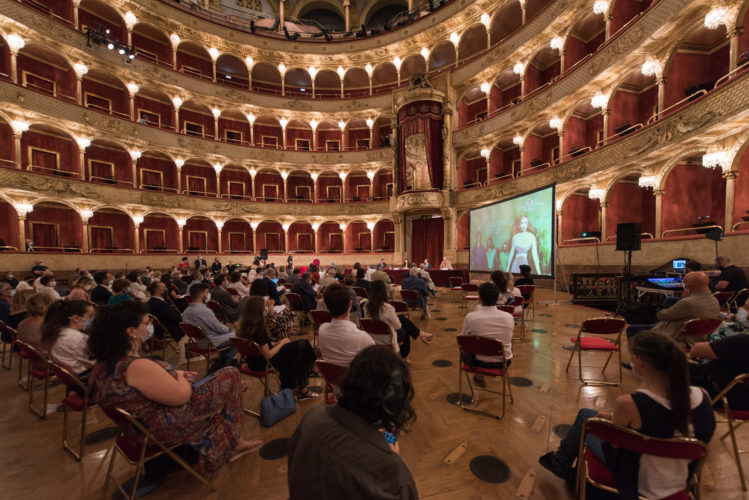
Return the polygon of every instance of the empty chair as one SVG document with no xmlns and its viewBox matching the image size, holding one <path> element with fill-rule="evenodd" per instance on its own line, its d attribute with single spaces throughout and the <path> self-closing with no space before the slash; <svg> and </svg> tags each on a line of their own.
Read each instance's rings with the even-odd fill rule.
<svg viewBox="0 0 749 500">
<path fill-rule="evenodd" d="M 80 461 L 83 453 L 86 435 L 87 413 L 88 409 L 96 405 L 90 401 L 88 388 L 79 378 L 74 372 L 60 363 L 50 362 L 51 373 L 58 378 L 62 384 L 66 386 L 65 396 L 62 401 L 63 407 L 63 423 L 62 440 L 64 449 L 70 453 L 77 461 Z M 70 410 L 81 413 L 81 423 L 80 436 L 77 450 L 72 448 L 68 442 L 68 423 Z"/>
<path fill-rule="evenodd" d="M 728 432 L 721 436 L 721 441 L 730 435 L 732 449 L 734 456 L 734 461 L 738 470 L 741 486 L 744 491 L 748 491 L 740 456 L 743 451 L 739 450 L 737 442 L 736 433 L 737 428 L 747 421 L 749 421 L 749 410 L 735 410 L 730 408 L 727 396 L 729 392 L 737 386 L 742 385 L 749 389 L 749 373 L 745 373 L 737 376 L 712 400 L 715 412 L 726 417 L 725 421 L 728 425 Z"/>
<path fill-rule="evenodd" d="M 334 364 L 324 360 L 318 359 L 315 364 L 318 372 L 321 374 L 325 381 L 324 398 L 327 404 L 332 404 L 336 402 L 332 395 L 328 395 L 331 388 L 335 394 L 336 388 L 339 384 L 348 367 Z"/>
<path fill-rule="evenodd" d="M 459 350 L 459 358 L 458 362 L 460 367 L 459 376 L 459 405 L 465 410 L 484 414 L 499 419 L 504 418 L 506 396 L 509 395 L 511 404 L 514 402 L 509 382 L 507 361 L 504 357 L 504 345 L 500 340 L 472 335 L 458 335 L 457 339 Z M 469 408 L 463 405 L 462 377 L 464 373 L 471 392 L 472 401 L 474 393 L 474 387 L 468 374 L 472 373 L 501 380 L 502 390 L 496 391 L 476 386 L 476 390 L 479 390 L 501 395 L 501 413 L 497 415 Z M 501 356 L 503 359 L 501 368 L 495 368 L 473 367 L 464 361 L 464 353 L 476 356 Z"/>
<path fill-rule="evenodd" d="M 462 290 L 461 286 L 463 282 L 462 277 L 449 277 L 448 279 L 450 290 L 450 297 L 451 301 L 457 302 L 461 295 Z"/>
<path fill-rule="evenodd" d="M 579 380 L 585 385 L 620 385 L 622 380 L 621 357 L 620 343 L 622 334 L 626 326 L 626 322 L 622 319 L 607 317 L 590 319 L 583 321 L 577 336 L 570 339 L 574 344 L 565 372 L 568 371 L 572 360 L 576 352 L 578 355 Z M 582 365 L 582 351 L 603 352 L 610 353 L 601 371 L 603 374 L 614 353 L 617 352 L 619 356 L 618 368 L 619 372 L 619 382 L 610 382 L 603 380 L 587 380 L 583 378 Z M 612 343 L 605 336 L 614 337 Z M 596 338 L 589 335 L 597 335 Z"/>
<path fill-rule="evenodd" d="M 477 284 L 471 283 L 462 283 L 461 286 L 462 293 L 461 310 L 466 315 L 468 307 L 467 305 L 469 301 L 476 301 L 478 304 L 479 298 L 478 291 L 479 287 Z"/>
</svg>

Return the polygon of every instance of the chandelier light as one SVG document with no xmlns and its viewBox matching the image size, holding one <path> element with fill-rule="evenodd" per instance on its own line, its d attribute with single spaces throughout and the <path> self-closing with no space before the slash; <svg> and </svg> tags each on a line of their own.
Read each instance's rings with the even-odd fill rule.
<svg viewBox="0 0 749 500">
<path fill-rule="evenodd" d="M 217 175 L 220 174 L 223 169 L 223 165 L 219 163 L 217 163 L 213 165 L 213 167 Z"/>
<path fill-rule="evenodd" d="M 347 174 L 344 172 L 339 172 L 339 178 L 343 181 L 345 181 Z"/>
<path fill-rule="evenodd" d="M 213 61 L 216 61 L 219 55 L 219 52 L 217 48 L 213 47 L 210 47 L 208 51 L 210 56 Z"/>
<path fill-rule="evenodd" d="M 29 130 L 30 124 L 27 122 L 19 120 L 14 120 L 11 122 L 11 126 L 15 135 L 19 135 Z"/>
<path fill-rule="evenodd" d="M 487 13 L 483 13 L 480 18 L 480 22 L 487 28 L 485 29 L 489 29 L 491 20 L 490 21 L 490 17 Z"/>
<path fill-rule="evenodd" d="M 23 38 L 15 34 L 10 34 L 7 38 L 7 42 L 11 52 L 17 53 L 20 50 L 25 47 L 25 42 Z"/>
<path fill-rule="evenodd" d="M 309 124 L 314 132 L 315 131 L 318 125 L 318 124 L 317 120 L 313 119 L 309 122 Z"/>
<path fill-rule="evenodd" d="M 283 180 L 286 181 L 288 179 L 289 173 L 288 171 L 281 171 L 280 174 Z"/>
<path fill-rule="evenodd" d="M 371 76 L 373 72 L 373 66 L 369 63 L 367 63 L 365 67 L 365 70 L 368 74 L 371 78 Z"/>
<path fill-rule="evenodd" d="M 132 30 L 135 25 L 137 22 L 137 18 L 133 13 L 128 11 L 125 15 L 125 22 L 128 30 Z"/>
<path fill-rule="evenodd" d="M 340 79 L 344 78 L 345 72 L 344 68 L 341 67 L 343 66 L 339 66 L 336 71 Z"/>
<path fill-rule="evenodd" d="M 130 94 L 133 95 L 137 94 L 139 90 L 139 86 L 137 84 L 133 83 L 128 83 L 127 86 L 127 88 Z"/>
<path fill-rule="evenodd" d="M 132 219 L 136 227 L 141 225 L 144 221 L 144 217 L 142 216 L 133 216 Z"/>
<path fill-rule="evenodd" d="M 283 75 L 286 71 L 286 67 L 284 63 L 280 63 L 278 66 L 278 68 L 279 72 Z"/>
<path fill-rule="evenodd" d="M 609 10 L 610 4 L 608 0 L 595 0 L 593 7 L 593 12 L 598 15 L 605 15 Z"/>
<path fill-rule="evenodd" d="M 224 225 L 224 221 L 218 220 L 214 220 L 214 222 L 219 232 L 220 231 L 221 231 Z"/>
<path fill-rule="evenodd" d="M 426 62 L 427 61 L 429 56 L 429 49 L 428 49 L 425 47 L 421 49 L 420 53 Z"/>
<path fill-rule="evenodd" d="M 449 39 L 453 45 L 457 47 L 458 44 L 460 40 L 460 35 L 456 32 L 452 32 L 449 38 Z"/>
<path fill-rule="evenodd" d="M 374 124 L 374 120 L 371 118 L 367 118 L 366 120 L 366 124 L 369 129 L 372 129 Z"/>
<path fill-rule="evenodd" d="M 217 119 L 219 118 L 221 114 L 221 110 L 217 108 L 212 108 L 211 111 L 215 119 Z"/>
<path fill-rule="evenodd" d="M 129 152 L 129 153 L 133 161 L 137 161 L 142 155 L 141 151 L 133 150 Z"/>
<path fill-rule="evenodd" d="M 90 146 L 91 142 L 89 139 L 83 138 L 77 138 L 76 141 L 80 149 L 84 151 Z"/>
<path fill-rule="evenodd" d="M 186 224 L 187 220 L 185 219 L 177 219 L 177 221 L 176 221 L 180 229 L 184 228 L 184 227 Z"/>
<path fill-rule="evenodd" d="M 601 93 L 597 93 L 591 100 L 591 105 L 595 108 L 602 109 L 606 108 L 608 101 L 608 96 Z"/>
<path fill-rule="evenodd" d="M 308 72 L 313 80 L 314 80 L 318 72 L 318 70 L 314 67 L 310 67 L 308 70 Z"/>
<path fill-rule="evenodd" d="M 488 94 L 491 87 L 491 86 L 489 83 L 485 82 L 483 83 L 481 83 L 480 88 L 481 92 L 485 93 L 483 94 Z"/>
<path fill-rule="evenodd" d="M 314 172 L 313 171 L 310 175 L 311 179 L 312 177 L 313 182 L 316 182 L 318 178 L 319 174 L 320 173 Z"/>
<path fill-rule="evenodd" d="M 181 39 L 180 38 L 176 33 L 172 33 L 170 36 L 170 40 L 174 46 L 176 46 L 180 43 Z"/>
<path fill-rule="evenodd" d="M 174 104 L 175 108 L 179 109 L 183 103 L 183 100 L 179 97 L 177 96 L 172 98 L 173 106 Z"/>
<path fill-rule="evenodd" d="M 88 67 L 85 65 L 81 63 L 77 63 L 72 66 L 74 67 L 73 68 L 75 73 L 78 78 L 82 78 L 84 76 L 88 73 Z"/>
<path fill-rule="evenodd" d="M 279 121 L 281 127 L 285 129 L 288 123 L 288 120 L 285 118 L 281 118 Z"/>
<path fill-rule="evenodd" d="M 256 231 L 259 225 L 259 222 L 257 221 L 253 221 L 249 223 L 253 231 Z"/>
<path fill-rule="evenodd" d="M 393 60 L 393 63 L 397 70 L 400 70 L 401 64 L 401 60 L 399 56 L 395 56 Z"/>
<path fill-rule="evenodd" d="M 366 175 L 371 182 L 375 176 L 375 172 L 373 171 L 367 171 Z"/>
<path fill-rule="evenodd" d="M 337 124 L 338 126 L 341 130 L 342 132 L 345 129 L 346 125 L 347 124 L 343 121 L 339 121 Z"/>
<path fill-rule="evenodd" d="M 550 46 L 552 49 L 561 51 L 563 47 L 564 43 L 564 41 L 561 37 L 557 36 L 556 36 L 552 38 L 550 42 Z"/>
<path fill-rule="evenodd" d="M 725 6 L 718 6 L 713 8 L 705 15 L 704 22 L 704 26 L 708 29 L 713 30 L 717 29 L 721 26 L 728 26 L 732 18 L 732 14 L 729 8 Z"/>
<path fill-rule="evenodd" d="M 282 230 L 283 228 L 284 232 L 288 232 L 289 228 L 290 228 L 290 224 L 289 223 L 285 223 L 282 226 Z"/>
<path fill-rule="evenodd" d="M 93 211 L 87 209 L 83 209 L 80 213 L 81 217 L 84 221 L 88 221 L 94 215 Z"/>
<path fill-rule="evenodd" d="M 371 232 L 374 228 L 375 224 L 371 222 L 368 222 L 366 225 L 366 226 Z"/>
<path fill-rule="evenodd" d="M 178 159 L 174 160 L 175 164 L 176 165 L 178 169 L 180 169 L 184 166 L 185 162 L 185 160 L 183 159 Z"/>
<path fill-rule="evenodd" d="M 16 211 L 20 217 L 24 217 L 29 213 L 33 211 L 34 207 L 32 204 L 26 203 L 14 203 L 14 207 Z"/>
<path fill-rule="evenodd" d="M 248 68 L 252 68 L 254 65 L 254 60 L 252 57 L 248 56 L 245 58 L 245 62 L 248 67 Z"/>
<path fill-rule="evenodd" d="M 591 187 L 588 194 L 589 199 L 602 201 L 604 197 L 605 193 L 605 192 L 603 188 L 599 188 Z"/>
<path fill-rule="evenodd" d="M 514 136 L 512 141 L 514 145 L 519 146 L 520 146 L 523 144 L 524 140 L 522 136 L 518 135 Z"/>
<path fill-rule="evenodd" d="M 345 223 L 340 223 L 339 226 L 340 229 L 344 231 L 346 230 L 347 226 L 347 224 Z"/>
<path fill-rule="evenodd" d="M 730 165 L 728 160 L 728 156 L 726 152 L 721 150 L 714 151 L 704 154 L 702 160 L 702 165 L 706 168 L 714 169 L 720 167 L 724 170 L 730 169 Z"/>
<path fill-rule="evenodd" d="M 254 114 L 250 113 L 249 112 L 246 116 L 251 125 L 253 124 L 256 118 Z"/>
<path fill-rule="evenodd" d="M 525 67 L 525 65 L 521 62 L 517 62 L 513 67 L 513 72 L 518 75 L 522 75 L 524 71 Z"/>
<path fill-rule="evenodd" d="M 481 156 L 485 158 L 485 159 L 489 159 L 489 158 L 491 154 L 491 150 L 488 148 L 482 148 L 480 152 Z"/>
<path fill-rule="evenodd" d="M 638 178 L 638 185 L 643 188 L 654 188 L 657 180 L 655 176 L 651 175 L 644 175 Z"/>
<path fill-rule="evenodd" d="M 311 224 L 311 227 L 315 233 L 316 233 L 320 226 L 320 224 L 316 222 L 315 222 Z"/>
<path fill-rule="evenodd" d="M 549 125 L 552 129 L 561 130 L 563 125 L 562 120 L 558 117 L 554 117 L 549 121 Z"/>
<path fill-rule="evenodd" d="M 641 71 L 644 76 L 657 76 L 661 70 L 659 62 L 655 59 L 649 56 L 643 64 L 641 68 Z"/>
</svg>

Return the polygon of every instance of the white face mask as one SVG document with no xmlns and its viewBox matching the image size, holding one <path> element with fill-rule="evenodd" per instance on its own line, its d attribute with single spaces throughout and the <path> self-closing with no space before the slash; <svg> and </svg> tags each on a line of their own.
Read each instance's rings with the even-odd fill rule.
<svg viewBox="0 0 749 500">
<path fill-rule="evenodd" d="M 206 296 L 205 302 L 207 303 L 207 302 L 211 300 L 211 295 L 209 292 Z"/>
<path fill-rule="evenodd" d="M 57 284 L 56 281 L 53 281 L 49 283 L 49 286 L 54 288 L 56 285 Z"/>
<path fill-rule="evenodd" d="M 155 329 L 154 330 L 154 325 L 151 323 L 149 323 L 147 327 L 147 334 L 144 338 L 144 341 L 146 341 L 153 337 Z"/>
<path fill-rule="evenodd" d="M 736 314 L 736 321 L 745 325 L 749 324 L 749 313 L 746 309 L 742 308 L 739 308 Z"/>
</svg>

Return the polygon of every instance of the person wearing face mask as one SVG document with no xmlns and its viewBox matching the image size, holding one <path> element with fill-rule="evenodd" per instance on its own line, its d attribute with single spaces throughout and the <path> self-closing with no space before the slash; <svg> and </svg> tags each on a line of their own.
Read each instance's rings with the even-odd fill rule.
<svg viewBox="0 0 749 500">
<path fill-rule="evenodd" d="M 17 330 L 18 337 L 21 341 L 29 343 L 35 346 L 40 346 L 42 341 L 42 327 L 46 313 L 52 303 L 48 295 L 36 293 L 33 293 L 27 300 L 25 304 L 26 316 L 18 325 Z"/>
<path fill-rule="evenodd" d="M 12 288 L 16 288 L 17 284 L 18 285 L 19 281 L 14 275 L 12 272 L 7 272 L 4 279 L 0 280 L 0 281 L 8 283 L 11 287 Z"/>
<path fill-rule="evenodd" d="M 574 478 L 573 464 L 578 455 L 583 424 L 588 418 L 597 417 L 609 420 L 618 425 L 636 430 L 645 435 L 657 438 L 670 438 L 689 435 L 709 444 L 715 428 L 715 419 L 709 395 L 702 389 L 691 385 L 686 357 L 682 349 L 672 339 L 655 332 L 642 332 L 628 340 L 634 373 L 642 380 L 641 386 L 635 393 L 618 396 L 612 412 L 600 412 L 590 409 L 580 409 L 576 420 L 557 450 L 539 458 L 539 463 L 560 478 L 569 479 Z M 585 440 L 591 452 L 613 472 L 620 498 L 637 500 L 638 495 L 647 498 L 666 498 L 687 488 L 689 462 L 685 460 L 641 455 L 628 450 L 615 448 L 598 438 L 588 435 Z"/>
<path fill-rule="evenodd" d="M 87 337 L 83 332 L 90 327 L 94 314 L 94 308 L 91 303 L 76 300 L 70 301 L 61 300 L 53 303 L 47 311 L 42 327 L 42 345 L 53 360 L 68 367 L 81 378 L 84 383 L 93 364 L 89 357 L 86 349 Z"/>
<path fill-rule="evenodd" d="M 49 275 L 45 275 L 40 278 L 40 282 L 41 286 L 37 291 L 41 293 L 49 295 L 52 301 L 56 301 L 61 299 L 61 297 L 55 288 L 56 286 L 56 282 L 53 276 Z"/>
<path fill-rule="evenodd" d="M 94 283 L 92 279 L 84 277 L 82 277 L 75 282 L 73 287 L 70 292 L 65 298 L 68 300 L 80 300 L 91 301 L 90 294 L 94 287 Z"/>
<path fill-rule="evenodd" d="M 212 310 L 207 307 L 206 303 L 210 298 L 210 285 L 201 283 L 191 285 L 191 302 L 182 314 L 182 321 L 200 327 L 216 349 L 228 347 L 220 352 L 220 357 L 215 360 L 209 371 L 213 371 L 231 364 L 238 351 L 231 345 L 230 339 L 236 335 L 233 329 L 219 322 Z"/>
<path fill-rule="evenodd" d="M 136 302 L 124 302 L 115 306 L 102 308 L 92 327 L 88 342 L 88 348 L 96 362 L 91 374 L 92 401 L 105 408 L 121 408 L 129 412 L 168 446 L 173 444 L 184 443 L 199 454 L 199 467 L 210 473 L 215 472 L 227 463 L 259 447 L 263 441 L 248 441 L 242 438 L 243 427 L 242 388 L 239 371 L 233 367 L 222 368 L 196 385 L 196 372 L 183 371 L 164 361 L 141 358 L 139 354 L 141 344 L 148 335 L 149 318 L 143 305 Z"/>
<path fill-rule="evenodd" d="M 126 301 L 130 301 L 134 299 L 129 295 L 131 284 L 131 282 L 126 279 L 121 278 L 113 281 L 112 288 L 113 295 L 108 299 L 107 306 L 114 306 L 121 302 Z"/>
<path fill-rule="evenodd" d="M 97 271 L 94 275 L 94 280 L 97 286 L 93 288 L 90 293 L 91 297 L 91 301 L 99 305 L 102 305 L 107 303 L 112 294 L 108 287 L 113 278 L 112 274 L 105 270 Z"/>
</svg>

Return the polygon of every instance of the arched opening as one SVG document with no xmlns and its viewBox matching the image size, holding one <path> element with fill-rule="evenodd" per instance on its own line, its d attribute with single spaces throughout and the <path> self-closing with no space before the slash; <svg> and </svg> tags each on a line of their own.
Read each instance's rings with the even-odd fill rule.
<svg viewBox="0 0 749 500">
<path fill-rule="evenodd" d="M 81 0 L 78 11 L 79 29 L 85 32 L 88 26 L 94 31 L 109 30 L 108 36 L 110 40 L 115 40 L 123 43 L 127 43 L 127 31 L 124 21 L 118 11 L 106 3 L 98 0 Z M 56 3 L 68 3 L 59 1 Z"/>
<path fill-rule="evenodd" d="M 313 253 L 315 250 L 315 235 L 310 223 L 306 222 L 293 222 L 289 228 L 289 247 L 288 252 L 301 253 Z"/>
<path fill-rule="evenodd" d="M 253 130 L 254 146 L 259 147 L 273 149 L 282 149 L 284 144 L 283 139 L 283 130 L 276 118 L 268 115 L 264 115 L 257 118 L 253 124 Z"/>
<path fill-rule="evenodd" d="M 491 150 L 488 177 L 488 183 L 493 183 L 504 182 L 510 180 L 520 173 L 521 169 L 520 152 L 519 146 L 514 144 L 511 138 L 505 138 L 497 143 Z"/>
<path fill-rule="evenodd" d="M 266 249 L 270 253 L 284 253 L 286 242 L 285 233 L 281 224 L 276 221 L 263 221 L 258 226 L 256 233 L 256 246 L 260 249 Z"/>
<path fill-rule="evenodd" d="M 724 226 L 725 214 L 725 181 L 722 177 L 722 169 L 709 169 L 702 167 L 701 153 L 680 159 L 667 175 L 664 186 L 664 192 L 662 204 L 661 227 L 663 232 L 660 236 L 664 238 L 699 234 L 692 228 L 696 225 L 715 225 Z"/>
<path fill-rule="evenodd" d="M 160 29 L 148 23 L 139 22 L 133 27 L 132 40 L 132 44 L 135 49 L 136 57 L 144 59 L 163 66 L 172 67 L 172 46 L 169 37 Z"/>
<path fill-rule="evenodd" d="M 158 128 L 175 130 L 173 104 L 170 97 L 162 91 L 154 88 L 145 87 L 140 89 L 134 98 L 135 116 L 139 124 L 146 125 Z"/>
<path fill-rule="evenodd" d="M 559 143 L 559 136 L 557 131 L 551 128 L 547 121 L 538 125 L 526 138 L 524 144 L 524 155 L 522 169 L 522 175 L 534 173 L 550 167 L 556 164 L 560 158 Z"/>
<path fill-rule="evenodd" d="M 86 178 L 91 182 L 135 187 L 133 161 L 128 151 L 121 145 L 112 141 L 95 139 L 91 143 L 84 154 L 85 174 Z"/>
<path fill-rule="evenodd" d="M 583 188 L 570 195 L 565 201 L 562 208 L 563 215 L 561 232 L 562 244 L 573 244 L 588 243 L 593 240 L 580 240 L 584 234 L 600 234 L 600 204 L 598 200 L 589 198 L 588 193 L 588 188 Z"/>
<path fill-rule="evenodd" d="M 90 252 L 94 253 L 101 252 L 115 252 L 138 253 L 133 239 L 134 231 L 134 225 L 130 216 L 123 211 L 108 207 L 95 210 L 93 215 L 88 222 L 88 236 Z"/>
<path fill-rule="evenodd" d="M 374 122 L 372 131 L 373 147 L 379 148 L 380 147 L 392 147 L 392 119 L 388 116 L 379 116 Z"/>
<path fill-rule="evenodd" d="M 19 218 L 14 206 L 0 197 L 0 218 L 2 230 L 0 230 L 0 237 L 4 241 L 3 246 L 0 246 L 0 251 L 24 251 L 24 242 L 20 242 L 19 227 Z"/>
<path fill-rule="evenodd" d="M 565 50 L 565 71 L 569 71 L 574 66 L 596 52 L 601 44 L 605 41 L 605 22 L 603 16 L 590 11 L 586 16 L 574 24 L 566 41 Z"/>
<path fill-rule="evenodd" d="M 392 21 L 401 14 L 408 12 L 408 6 L 407 2 L 395 0 L 380 2 L 380 5 L 376 5 L 372 7 L 364 23 L 369 28 L 391 26 L 387 29 L 392 29 L 393 26 Z"/>
<path fill-rule="evenodd" d="M 655 197 L 651 189 L 638 186 L 639 173 L 621 179 L 609 189 L 607 199 L 608 205 L 606 209 L 606 234 L 602 236 L 606 241 L 615 240 L 617 232 L 617 223 L 641 222 L 641 233 L 648 233 L 648 237 L 653 237 L 655 232 Z"/>
<path fill-rule="evenodd" d="M 369 129 L 364 119 L 351 119 L 347 125 L 344 132 L 345 138 L 345 146 L 346 150 L 356 150 L 358 151 L 370 149 L 370 136 Z"/>
<path fill-rule="evenodd" d="M 382 169 L 377 172 L 373 180 L 373 194 L 372 201 L 377 201 L 388 200 L 392 196 L 394 191 L 393 174 L 391 170 L 387 169 Z"/>
<path fill-rule="evenodd" d="M 343 252 L 344 235 L 343 231 L 340 227 L 339 223 L 335 222 L 323 222 L 318 229 L 317 236 L 319 239 L 319 243 L 318 248 L 321 253 L 339 253 Z"/>
<path fill-rule="evenodd" d="M 490 29 L 490 38 L 492 46 L 496 45 L 509 36 L 522 26 L 522 10 L 520 2 L 513 1 L 507 3 L 499 9 L 492 22 Z"/>
<path fill-rule="evenodd" d="M 723 228 L 727 231 L 732 230 L 745 230 L 749 229 L 749 222 L 743 219 L 749 215 L 749 149 L 745 143 L 739 151 L 733 170 L 739 174 L 734 180 L 734 201 L 732 227 Z"/>
<path fill-rule="evenodd" d="M 312 81 L 309 73 L 305 70 L 298 68 L 293 68 L 286 71 L 284 75 L 285 95 L 295 97 L 310 97 L 312 94 Z"/>
<path fill-rule="evenodd" d="M 612 142 L 643 127 L 648 121 L 650 117 L 656 114 L 658 105 L 658 91 L 655 76 L 644 76 L 639 69 L 631 72 L 624 77 L 609 100 L 610 113 L 608 119 L 607 142 Z"/>
<path fill-rule="evenodd" d="M 239 165 L 233 164 L 228 164 L 222 170 L 220 176 L 220 188 L 221 198 L 239 200 L 252 200 L 252 179 L 247 169 Z"/>
<path fill-rule="evenodd" d="M 297 119 L 291 119 L 286 126 L 286 133 L 287 149 L 292 149 L 298 151 L 311 151 L 313 148 L 313 132 L 311 126 L 305 121 Z"/>
<path fill-rule="evenodd" d="M 458 165 L 458 189 L 469 189 L 479 187 L 484 185 L 488 178 L 488 168 L 486 160 L 480 153 L 479 149 L 475 148 L 467 151 L 460 159 Z"/>
<path fill-rule="evenodd" d="M 275 170 L 266 168 L 259 171 L 255 176 L 256 190 L 255 194 L 256 200 L 268 202 L 278 202 L 284 200 L 284 185 L 283 180 L 279 172 Z"/>
<path fill-rule="evenodd" d="M 326 120 L 319 123 L 316 130 L 318 151 L 341 151 L 343 146 L 342 140 L 344 135 L 344 133 L 336 122 L 330 120 Z"/>
<path fill-rule="evenodd" d="M 306 6 L 305 6 L 299 15 L 299 19 L 313 20 L 314 21 L 329 31 L 334 31 L 345 32 L 345 22 L 340 13 L 335 11 L 323 2 L 315 2 Z"/>
<path fill-rule="evenodd" d="M 73 69 L 66 59 L 59 54 L 33 43 L 27 45 L 19 51 L 17 58 L 17 81 L 30 90 L 55 97 L 73 103 L 77 103 L 77 97 L 76 78 Z"/>
<path fill-rule="evenodd" d="M 456 52 L 452 42 L 446 41 L 439 44 L 431 50 L 429 55 L 428 68 L 429 73 L 436 72 L 438 73 L 447 68 L 455 64 L 456 60 Z"/>
<path fill-rule="evenodd" d="M 198 78 L 209 80 L 213 80 L 213 65 L 212 60 L 206 48 L 192 41 L 183 41 L 178 45 L 176 54 L 177 64 L 177 70 L 185 74 Z"/>
<path fill-rule="evenodd" d="M 526 69 L 525 77 L 526 81 L 526 96 L 551 84 L 559 77 L 561 68 L 561 59 L 558 50 L 546 47 L 537 52 L 531 60 Z"/>
<path fill-rule="evenodd" d="M 341 98 L 341 81 L 339 76 L 334 70 L 320 70 L 315 77 L 315 98 L 328 99 L 334 99 Z"/>
<path fill-rule="evenodd" d="M 352 171 L 346 178 L 345 183 L 345 202 L 368 202 L 370 197 L 370 182 L 365 171 Z"/>
<path fill-rule="evenodd" d="M 343 198 L 343 189 L 342 180 L 336 172 L 330 171 L 325 171 L 319 175 L 317 182 L 317 198 L 318 202 L 335 203 L 340 203 Z"/>
<path fill-rule="evenodd" d="M 372 74 L 372 94 L 377 95 L 387 93 L 392 89 L 398 86 L 398 72 L 394 64 L 390 62 L 386 62 L 375 67 Z"/>
<path fill-rule="evenodd" d="M 591 151 L 603 143 L 603 117 L 601 110 L 592 106 L 590 99 L 586 99 L 577 106 L 570 117 L 566 121 L 564 126 L 563 147 L 562 155 L 559 161 L 563 162 Z"/>
<path fill-rule="evenodd" d="M 216 176 L 215 171 L 209 163 L 200 159 L 188 159 L 181 169 L 182 194 L 192 196 L 213 197 L 217 196 Z"/>
<path fill-rule="evenodd" d="M 420 73 L 426 73 L 426 63 L 421 54 L 415 54 L 405 58 L 402 63 L 401 70 L 401 81 L 407 82 L 414 76 Z"/>
<path fill-rule="evenodd" d="M 218 234 L 216 225 L 214 221 L 206 217 L 200 216 L 195 216 L 188 219 L 183 229 L 183 241 L 184 249 L 188 252 L 217 253 Z"/>
<path fill-rule="evenodd" d="M 617 33 L 620 29 L 626 25 L 633 19 L 650 7 L 652 0 L 615 0 L 612 7 L 612 18 L 610 22 L 610 30 L 612 35 Z"/>
<path fill-rule="evenodd" d="M 174 162 L 166 155 L 158 151 L 144 151 L 141 156 L 137 161 L 137 184 L 141 189 L 153 191 L 160 191 L 172 193 L 178 193 L 178 170 Z"/>
<path fill-rule="evenodd" d="M 179 127 L 180 133 L 196 137 L 214 139 L 215 135 L 214 118 L 211 111 L 208 106 L 197 100 L 191 99 L 184 102 L 180 108 L 179 113 Z"/>
<path fill-rule="evenodd" d="M 465 31 L 460 40 L 458 50 L 458 62 L 462 63 L 471 58 L 487 50 L 487 31 L 484 25 L 479 23 L 472 26 Z"/>
<path fill-rule="evenodd" d="M 344 74 L 344 98 L 350 98 L 365 97 L 369 95 L 369 77 L 366 71 L 361 68 L 351 68 Z"/>
<path fill-rule="evenodd" d="M 27 170 L 37 173 L 71 178 L 76 177 L 81 178 L 79 155 L 79 149 L 73 138 L 65 131 L 47 124 L 31 124 L 29 130 L 22 134 L 21 141 L 21 165 Z"/>
<path fill-rule="evenodd" d="M 20 159 L 15 159 L 15 140 L 12 128 L 8 122 L 0 115 L 0 166 L 7 168 L 20 168 Z"/>
<path fill-rule="evenodd" d="M 231 144 L 250 145 L 250 126 L 245 115 L 238 110 L 234 109 L 230 109 L 222 112 L 219 118 L 219 140 Z"/>
<path fill-rule="evenodd" d="M 99 70 L 89 70 L 82 80 L 83 104 L 89 109 L 116 116 L 123 119 L 130 120 L 129 103 L 130 101 L 129 94 L 125 86 L 117 77 L 110 73 Z"/>
<path fill-rule="evenodd" d="M 477 86 L 467 91 L 463 96 L 460 102 L 458 113 L 459 123 L 459 127 L 467 126 L 484 120 L 488 115 L 488 111 L 489 101 L 486 94 Z"/>
<path fill-rule="evenodd" d="M 216 72 L 217 82 L 223 84 L 237 87 L 247 89 L 249 85 L 249 74 L 246 63 L 238 57 L 231 54 L 222 54 L 217 58 L 216 65 Z"/>
<path fill-rule="evenodd" d="M 282 90 L 281 75 L 277 67 L 267 63 L 261 62 L 253 64 L 252 71 L 252 91 L 274 95 L 282 95 Z"/>
<path fill-rule="evenodd" d="M 0 76 L 5 79 L 7 79 L 11 76 L 10 53 L 10 49 L 7 42 L 2 34 L 0 34 Z"/>
<path fill-rule="evenodd" d="M 26 238 L 32 240 L 37 251 L 46 252 L 80 251 L 83 246 L 83 226 L 79 213 L 67 205 L 55 202 L 45 201 L 34 205 L 34 209 L 26 216 L 25 227 Z"/>
<path fill-rule="evenodd" d="M 373 229 L 373 247 L 375 251 L 390 252 L 394 251 L 395 243 L 394 222 L 388 218 L 377 222 Z"/>
<path fill-rule="evenodd" d="M 346 251 L 350 253 L 352 252 L 361 253 L 372 253 L 372 233 L 368 228 L 366 223 L 362 221 L 352 221 L 347 225 L 345 233 L 346 243 Z"/>
<path fill-rule="evenodd" d="M 490 89 L 490 101 L 489 112 L 492 114 L 497 111 L 511 106 L 520 102 L 521 100 L 522 87 L 520 77 L 511 70 L 507 70 L 500 74 L 493 83 Z"/>
<path fill-rule="evenodd" d="M 152 213 L 145 216 L 139 228 L 141 245 L 144 250 L 149 253 L 178 253 L 179 249 L 178 230 L 177 222 L 171 216 L 161 213 Z"/>
<path fill-rule="evenodd" d="M 291 201 L 299 203 L 308 203 L 312 202 L 312 193 L 314 189 L 314 183 L 309 173 L 304 170 L 295 170 L 290 172 L 287 179 L 288 201 Z"/>
<path fill-rule="evenodd" d="M 250 253 L 254 251 L 253 234 L 252 229 L 249 223 L 244 220 L 235 218 L 225 222 L 221 232 L 222 245 L 223 253 Z"/>
</svg>

